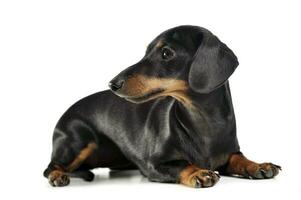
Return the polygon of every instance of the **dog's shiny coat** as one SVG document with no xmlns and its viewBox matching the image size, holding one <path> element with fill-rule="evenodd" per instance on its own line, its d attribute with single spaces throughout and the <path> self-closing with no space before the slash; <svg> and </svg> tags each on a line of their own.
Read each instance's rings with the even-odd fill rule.
<svg viewBox="0 0 301 200">
<path fill-rule="evenodd" d="M 93 179 L 94 174 L 88 170 L 99 167 L 105 167 L 113 169 L 139 169 L 150 181 L 167 182 L 178 182 L 191 187 L 208 187 L 214 185 L 220 177 L 214 170 L 222 174 L 237 174 L 245 177 L 260 178 L 271 178 L 278 174 L 280 167 L 269 163 L 258 164 L 247 159 L 241 154 L 236 134 L 236 126 L 228 79 L 238 65 L 237 59 L 233 52 L 215 36 L 206 29 L 194 26 L 181 26 L 166 31 L 159 35 L 149 46 L 143 59 L 136 64 L 124 70 L 109 83 L 111 90 L 100 92 L 87 97 L 74 104 L 60 119 L 55 129 L 53 139 L 53 151 L 51 161 L 44 174 L 55 187 L 69 184 L 69 176 L 77 176 L 89 181 Z"/>
</svg>

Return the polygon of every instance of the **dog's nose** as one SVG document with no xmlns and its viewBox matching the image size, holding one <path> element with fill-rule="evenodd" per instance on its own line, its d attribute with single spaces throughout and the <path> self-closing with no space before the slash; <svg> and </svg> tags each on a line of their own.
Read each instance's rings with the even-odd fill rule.
<svg viewBox="0 0 301 200">
<path fill-rule="evenodd" d="M 113 80 L 109 82 L 109 86 L 111 90 L 115 92 L 122 88 L 124 81 L 125 80 Z"/>
</svg>

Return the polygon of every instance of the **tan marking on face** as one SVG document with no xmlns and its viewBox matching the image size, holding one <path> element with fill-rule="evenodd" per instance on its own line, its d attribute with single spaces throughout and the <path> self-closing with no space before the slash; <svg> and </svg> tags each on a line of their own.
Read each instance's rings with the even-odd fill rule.
<svg viewBox="0 0 301 200">
<path fill-rule="evenodd" d="M 67 171 L 70 172 L 71 172 L 75 170 L 88 158 L 97 147 L 96 143 L 92 142 L 93 143 L 89 143 L 83 150 L 82 149 L 78 155 L 68 167 L 67 166 Z"/>
<path fill-rule="evenodd" d="M 160 39 L 160 42 L 159 40 L 155 46 L 155 48 L 162 48 L 164 44 Z"/>
<path fill-rule="evenodd" d="M 123 88 L 122 88 L 125 95 L 122 97 L 132 97 L 136 98 L 138 97 L 142 97 L 148 94 L 157 90 L 163 90 L 160 93 L 152 95 L 148 100 L 163 96 L 171 96 L 186 105 L 191 105 L 191 101 L 187 94 L 188 86 L 186 82 L 182 80 L 173 79 L 169 78 L 156 78 L 148 77 L 140 75 L 137 75 L 125 81 Z"/>
</svg>

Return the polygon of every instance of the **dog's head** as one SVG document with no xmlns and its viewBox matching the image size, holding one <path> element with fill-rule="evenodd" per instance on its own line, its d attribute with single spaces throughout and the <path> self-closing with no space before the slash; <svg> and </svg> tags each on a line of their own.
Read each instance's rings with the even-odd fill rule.
<svg viewBox="0 0 301 200">
<path fill-rule="evenodd" d="M 209 31 L 203 28 L 194 26 L 180 26 L 168 30 L 162 33 L 150 43 L 142 60 L 136 64 L 127 68 L 110 81 L 109 86 L 115 94 L 132 102 L 137 103 L 141 103 L 158 97 L 167 96 L 172 96 L 179 100 L 185 101 L 185 95 L 190 91 L 200 93 L 209 93 L 224 84 L 234 71 L 238 65 L 237 59 L 233 52 L 213 34 Z"/>
</svg>

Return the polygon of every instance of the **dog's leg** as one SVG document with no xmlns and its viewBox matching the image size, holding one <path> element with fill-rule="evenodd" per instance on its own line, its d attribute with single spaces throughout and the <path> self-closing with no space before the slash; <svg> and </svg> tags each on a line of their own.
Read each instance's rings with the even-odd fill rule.
<svg viewBox="0 0 301 200">
<path fill-rule="evenodd" d="M 68 185 L 70 181 L 69 176 L 74 177 L 78 177 L 83 178 L 83 179 L 88 181 L 92 181 L 94 177 L 94 174 L 88 170 L 84 171 L 77 171 L 77 170 L 80 166 L 92 153 L 97 147 L 95 143 L 91 142 L 93 143 L 90 143 L 78 153 L 75 158 L 73 158 L 71 162 L 67 165 L 65 164 L 60 164 L 64 162 L 59 162 L 54 159 L 49 165 L 47 169 L 44 172 L 44 176 L 48 178 L 49 182 L 52 186 L 63 186 Z M 61 155 L 63 159 L 70 160 L 70 158 L 66 159 L 63 154 Z M 69 156 L 73 154 L 68 151 L 67 152 L 68 157 Z M 69 147 L 65 147 L 63 148 L 67 148 Z"/>
<path fill-rule="evenodd" d="M 69 176 L 66 174 L 64 169 L 59 165 L 55 164 L 52 161 L 48 166 L 44 173 L 43 172 L 44 177 L 48 178 L 49 182 L 52 186 L 64 186 L 69 184 L 70 182 Z"/>
<path fill-rule="evenodd" d="M 228 175 L 238 175 L 242 176 L 246 178 L 263 179 L 268 178 L 272 178 L 276 176 L 281 168 L 280 166 L 270 163 L 261 163 L 261 164 L 248 160 L 243 154 L 239 152 L 231 155 L 227 164 L 224 168 L 221 173 Z"/>
</svg>

